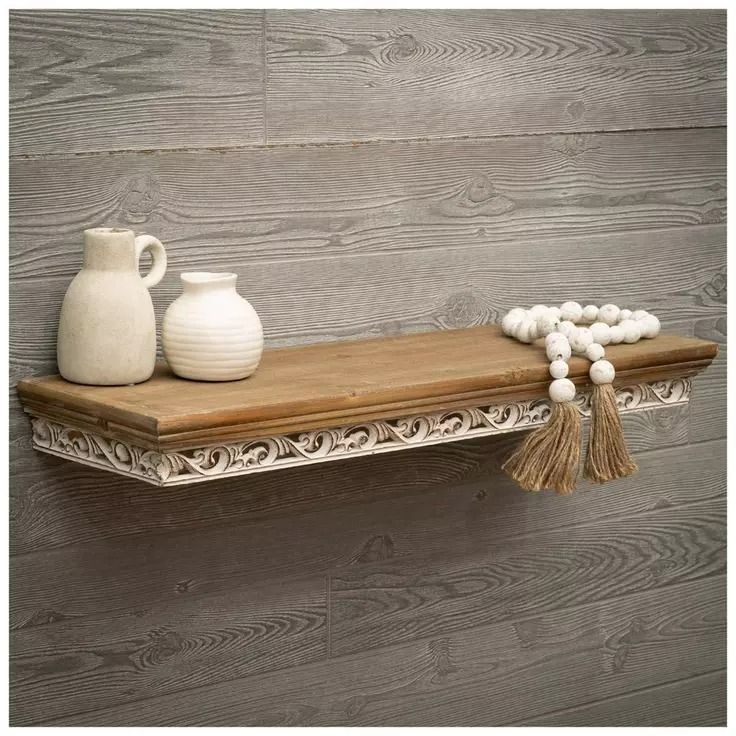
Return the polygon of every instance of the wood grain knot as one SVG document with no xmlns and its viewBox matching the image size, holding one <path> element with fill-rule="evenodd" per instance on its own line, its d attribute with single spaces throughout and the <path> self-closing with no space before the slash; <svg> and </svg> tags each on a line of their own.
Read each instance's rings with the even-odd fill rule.
<svg viewBox="0 0 736 736">
<path fill-rule="evenodd" d="M 28 628 L 36 626 L 40 626 L 48 624 L 52 624 L 57 622 L 67 620 L 69 617 L 64 614 L 52 609 L 41 609 L 33 614 L 31 617 L 16 628 Z"/>
<path fill-rule="evenodd" d="M 726 219 L 726 207 L 711 207 L 702 214 L 700 220 L 700 224 L 716 224 L 724 222 Z"/>
<path fill-rule="evenodd" d="M 548 144 L 550 149 L 559 153 L 568 158 L 573 159 L 591 150 L 597 150 L 601 148 L 597 138 L 593 135 L 584 133 L 574 133 L 570 134 L 553 136 Z"/>
<path fill-rule="evenodd" d="M 677 54 L 692 51 L 685 38 L 677 38 L 669 37 L 665 38 L 643 37 L 641 40 L 642 47 L 647 53 L 654 54 Z"/>
<path fill-rule="evenodd" d="M 371 537 L 358 551 L 351 559 L 348 564 L 358 564 L 386 560 L 391 558 L 395 555 L 394 541 L 390 535 L 385 534 Z"/>
<path fill-rule="evenodd" d="M 133 176 L 125 186 L 121 200 L 121 209 L 124 220 L 130 223 L 141 223 L 146 222 L 156 209 L 160 199 L 160 187 L 156 178 L 149 173 Z"/>
<path fill-rule="evenodd" d="M 184 639 L 176 632 L 172 631 L 154 630 L 151 634 L 152 641 L 145 651 L 143 659 L 148 663 L 153 665 L 160 664 L 178 655 L 184 649 Z"/>
<path fill-rule="evenodd" d="M 646 640 L 648 632 L 645 621 L 642 617 L 634 617 L 624 633 L 620 638 L 618 646 L 615 648 L 612 662 L 613 672 L 622 672 L 633 646 Z"/>
<path fill-rule="evenodd" d="M 175 589 L 177 593 L 185 593 L 190 591 L 193 585 L 193 580 L 185 580 L 177 583 Z"/>
<path fill-rule="evenodd" d="M 541 622 L 537 619 L 531 619 L 533 620 L 520 621 L 513 624 L 515 632 L 521 644 L 522 648 L 527 648 L 533 646 L 538 640 Z"/>
<path fill-rule="evenodd" d="M 471 290 L 452 294 L 448 297 L 437 316 L 438 323 L 444 328 L 459 328 L 495 322 L 496 318 L 495 310 L 489 310 L 476 296 Z"/>
<path fill-rule="evenodd" d="M 441 208 L 450 216 L 476 216 L 480 215 L 495 216 L 504 214 L 514 209 L 515 205 L 514 201 L 497 191 L 490 178 L 486 175 L 479 175 L 468 181 L 457 195 L 451 199 L 444 202 Z"/>
<path fill-rule="evenodd" d="M 359 716 L 361 712 L 364 708 L 368 700 L 362 695 L 357 695 L 346 701 L 344 710 L 347 718 L 352 720 Z"/>
<path fill-rule="evenodd" d="M 585 106 L 582 100 L 576 100 L 576 101 L 569 103 L 565 109 L 566 113 L 572 120 L 579 121 L 582 119 L 585 112 Z"/>
<path fill-rule="evenodd" d="M 490 199 L 495 193 L 495 189 L 491 180 L 486 175 L 481 175 L 471 180 L 466 187 L 466 195 L 470 201 L 477 203 Z"/>
<path fill-rule="evenodd" d="M 679 407 L 677 408 L 668 407 L 657 412 L 653 412 L 653 423 L 656 428 L 661 431 L 664 432 L 671 430 L 678 424 L 680 417 Z"/>
<path fill-rule="evenodd" d="M 419 46 L 414 36 L 408 33 L 403 33 L 394 38 L 392 42 L 385 48 L 385 60 L 392 62 L 399 62 L 404 61 L 412 57 L 417 51 Z"/>
<path fill-rule="evenodd" d="M 713 301 L 726 304 L 727 286 L 727 277 L 725 269 L 722 269 L 716 273 L 711 280 L 703 289 L 703 293 Z"/>
<path fill-rule="evenodd" d="M 432 663 L 433 674 L 430 681 L 435 684 L 443 684 L 450 675 L 459 671 L 459 667 L 453 662 L 451 654 L 451 643 L 449 638 L 443 638 L 430 641 L 428 647 Z"/>
</svg>

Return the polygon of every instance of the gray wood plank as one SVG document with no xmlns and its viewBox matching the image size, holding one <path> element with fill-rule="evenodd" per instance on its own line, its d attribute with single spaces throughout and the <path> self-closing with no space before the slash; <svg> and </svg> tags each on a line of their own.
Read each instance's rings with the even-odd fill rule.
<svg viewBox="0 0 736 736">
<path fill-rule="evenodd" d="M 151 291 L 160 323 L 166 306 L 181 293 L 176 277 L 178 270 L 233 270 L 242 273 L 241 293 L 250 300 L 262 319 L 267 345 L 280 345 L 388 335 L 416 331 L 461 327 L 497 321 L 502 312 L 516 305 L 537 303 L 542 295 L 547 303 L 562 303 L 572 294 L 582 301 L 595 303 L 616 302 L 633 307 L 643 306 L 658 315 L 665 326 L 721 315 L 722 307 L 703 300 L 703 291 L 725 266 L 725 228 L 722 224 L 697 227 L 552 239 L 536 238 L 360 257 L 293 259 L 283 262 L 249 262 L 235 252 L 202 250 L 198 259 L 182 261 L 173 248 L 170 257 L 171 268 L 163 282 Z M 58 313 L 69 279 L 38 276 L 10 282 L 10 324 L 11 382 L 29 374 L 53 371 Z M 564 274 L 564 278 L 549 279 L 545 274 Z M 601 253 L 606 253 L 606 268 L 601 267 Z"/>
<path fill-rule="evenodd" d="M 506 561 L 508 580 L 497 592 L 492 586 L 468 597 L 458 596 L 456 604 L 466 619 L 482 614 L 486 599 L 498 594 L 496 602 L 488 601 L 488 614 L 513 595 L 525 573 L 519 570 L 513 550 L 540 555 L 539 570 L 525 585 L 539 590 L 556 581 L 540 579 L 554 564 L 546 545 L 560 545 L 567 558 L 558 575 L 584 564 L 586 585 L 599 573 L 602 597 L 615 586 L 655 584 L 689 573 L 706 574 L 720 559 L 721 506 L 725 503 L 724 442 L 689 448 L 672 448 L 642 455 L 640 475 L 602 488 L 585 484 L 572 499 L 524 494 L 506 476 L 491 473 L 503 456 L 489 454 L 483 475 L 461 485 L 448 482 L 425 488 L 395 487 L 390 495 L 371 500 L 371 471 L 344 467 L 343 474 L 363 478 L 363 504 L 321 504 L 319 498 L 292 514 L 269 515 L 245 512 L 229 526 L 218 518 L 198 526 L 191 521 L 177 526 L 176 496 L 163 495 L 157 507 L 130 491 L 110 507 L 98 540 L 10 558 L 11 588 L 10 627 L 31 628 L 116 611 L 144 609 L 153 602 L 173 604 L 186 598 L 217 595 L 278 579 L 287 587 L 293 581 L 338 572 L 333 587 L 333 646 L 352 647 L 352 629 L 362 625 L 350 619 L 341 602 L 350 598 L 350 585 L 368 602 L 373 594 L 370 587 L 385 565 L 386 575 L 395 579 L 397 594 L 410 568 L 435 580 L 460 575 L 467 565 L 478 567 L 479 582 L 491 576 L 495 555 Z M 201 487 L 189 487 L 188 515 L 220 500 Z M 103 531 L 117 520 L 129 529 L 140 520 L 139 534 L 116 539 Z M 667 539 L 684 534 L 687 528 L 693 536 L 676 558 L 666 549 Z M 600 543 L 587 540 L 601 534 L 621 535 L 620 527 L 632 530 L 605 553 Z M 250 491 L 249 481 L 224 488 L 240 499 Z M 571 596 L 588 594 L 590 589 L 561 578 Z M 639 545 L 644 535 L 656 532 L 659 536 L 647 554 Z M 391 636 L 396 624 L 390 617 L 378 627 L 381 635 Z M 312 473 L 313 483 L 341 479 Z M 421 618 L 422 608 L 400 614 Z M 612 565 L 621 578 L 611 577 L 605 565 Z M 592 558 L 579 560 L 590 544 Z M 310 484 L 310 473 L 302 470 L 303 483 Z M 94 531 L 96 516 L 91 514 L 87 522 Z M 714 554 L 713 560 L 705 559 L 705 548 Z M 230 501 L 222 510 L 226 514 L 236 501 Z M 666 519 L 673 529 L 660 531 Z M 358 493 L 356 481 L 345 480 Z M 642 569 L 628 570 L 637 561 Z"/>
<path fill-rule="evenodd" d="M 148 533 L 205 529 L 316 511 L 326 513 L 339 506 L 377 502 L 439 489 L 433 503 L 444 504 L 456 494 L 504 494 L 504 503 L 522 514 L 526 501 L 514 494 L 514 490 L 498 472 L 502 460 L 519 440 L 518 436 L 506 438 L 485 438 L 369 458 L 357 458 L 315 469 L 288 469 L 279 472 L 206 484 L 197 488 L 185 487 L 168 489 L 164 492 L 129 479 L 94 470 L 25 448 L 14 451 L 10 489 L 10 555 L 36 552 L 95 541 L 100 542 Z M 644 469 L 659 461 L 641 455 L 648 450 L 686 444 L 689 426 L 686 406 L 623 415 L 623 425 L 629 448 Z M 682 454 L 664 453 L 687 476 L 686 460 L 693 454 L 684 450 Z M 592 494 L 584 484 L 580 489 L 604 504 L 608 498 L 614 504 L 622 490 L 612 494 Z M 692 500 L 688 485 L 669 499 L 674 504 L 678 498 Z M 19 416 L 17 433 L 29 434 L 28 418 Z M 656 491 L 667 493 L 668 487 L 654 477 L 651 498 Z M 549 501 L 544 516 L 556 518 L 555 509 L 566 509 Z M 645 499 L 628 499 L 637 508 L 645 508 Z M 722 458 L 719 444 L 711 449 L 717 458 Z M 418 508 L 407 510 L 410 518 L 415 518 Z M 707 488 L 717 488 L 708 475 Z M 518 520 L 511 519 L 509 532 Z"/>
<path fill-rule="evenodd" d="M 71 278 L 82 264 L 82 229 L 100 224 L 128 227 L 153 233 L 167 245 L 172 272 L 210 265 L 239 270 L 246 286 L 254 262 L 405 252 L 518 242 L 520 259 L 529 254 L 520 240 L 696 225 L 724 222 L 726 201 L 725 130 L 719 129 L 548 136 L 440 142 L 245 150 L 222 152 L 180 152 L 87 156 L 11 161 L 11 270 L 14 279 L 60 276 Z"/>
<path fill-rule="evenodd" d="M 253 10 L 225 11 L 13 10 L 10 14 L 10 155 L 44 154 L 95 151 L 236 145 L 263 141 L 264 124 L 262 11 Z M 98 165 L 107 166 L 105 158 Z"/>
<path fill-rule="evenodd" d="M 11 710 L 13 723 L 23 726 L 47 718 L 123 703 L 278 669 L 287 668 L 327 657 L 325 583 L 320 578 L 289 585 L 249 586 L 207 598 L 188 599 L 185 587 L 178 590 L 178 596 L 163 604 L 150 603 L 140 608 L 133 608 L 100 622 L 92 619 L 62 621 L 60 625 L 33 628 L 11 634 L 10 648 Z M 149 557 L 156 557 L 155 545 L 149 546 Z"/>
<path fill-rule="evenodd" d="M 22 554 L 97 541 L 108 543 L 114 539 L 166 532 L 205 531 L 216 539 L 218 526 L 243 523 L 268 524 L 270 519 L 319 512 L 327 515 L 342 507 L 348 515 L 353 505 L 426 492 L 439 485 L 457 488 L 475 475 L 502 446 L 487 438 L 373 457 L 355 458 L 343 463 L 327 463 L 319 467 L 294 469 L 220 481 L 197 486 L 172 487 L 165 492 L 138 482 L 24 449 L 14 463 L 11 487 L 11 554 Z M 675 432 L 687 431 L 687 415 L 677 423 Z M 28 418 L 20 417 L 23 432 L 27 433 Z"/>
<path fill-rule="evenodd" d="M 695 390 L 689 407 L 690 417 L 690 430 L 689 437 L 691 442 L 698 442 L 718 437 L 726 437 L 727 409 L 727 342 L 726 285 L 725 270 L 715 277 L 711 283 L 712 289 L 704 289 L 704 296 L 710 295 L 715 299 L 714 303 L 722 303 L 721 315 L 715 317 L 696 321 L 693 326 L 693 334 L 719 343 L 719 354 L 708 369 L 695 384 Z"/>
<path fill-rule="evenodd" d="M 726 29 L 724 11 L 679 11 L 599 10 L 572 11 L 424 10 L 301 11 L 267 10 L 267 117 L 269 142 L 350 141 L 381 138 L 452 137 L 569 131 L 721 125 L 725 123 Z"/>
<path fill-rule="evenodd" d="M 112 709 L 73 715 L 47 725 L 172 726 L 498 726 L 565 707 L 725 667 L 725 576 L 622 597 L 603 606 L 594 604 L 558 611 L 539 610 L 534 617 L 486 624 L 482 627 L 368 652 L 125 705 Z"/>
<path fill-rule="evenodd" d="M 489 621 L 534 614 L 540 610 L 568 607 L 722 573 L 725 568 L 725 497 L 654 511 L 535 533 L 532 537 L 501 541 L 490 538 L 480 549 L 477 539 L 469 539 L 465 558 L 447 558 L 442 552 L 446 539 L 437 540 L 433 552 L 392 558 L 337 571 L 330 577 L 330 652 L 332 657 L 481 625 Z"/>
<path fill-rule="evenodd" d="M 726 726 L 726 671 L 724 670 L 658 686 L 547 715 L 523 722 L 524 726 L 609 727 L 685 727 Z"/>
<path fill-rule="evenodd" d="M 11 387 L 11 723 L 75 725 L 495 725 L 533 721 L 700 725 L 723 718 L 722 682 L 699 675 L 725 667 L 725 400 L 725 126 L 725 109 L 725 11 L 266 11 L 219 11 L 16 11 L 11 11 L 11 379 L 54 370 L 56 321 L 64 290 L 81 263 L 81 229 L 105 223 L 158 234 L 168 246 L 171 272 L 153 294 L 158 318 L 178 292 L 178 272 L 197 268 L 237 270 L 274 346 L 493 322 L 509 306 L 540 300 L 631 301 L 661 314 L 667 329 L 718 340 L 722 355 L 697 381 L 691 406 L 625 417 L 626 434 L 641 466 L 640 476 L 601 488 L 585 485 L 571 499 L 523 494 L 497 470 L 515 438 L 493 438 L 165 492 L 41 455 L 29 449 L 29 424 Z M 267 143 L 333 142 L 330 146 L 261 146 Z M 423 138 L 412 142 L 366 142 L 384 138 Z"/>
</svg>

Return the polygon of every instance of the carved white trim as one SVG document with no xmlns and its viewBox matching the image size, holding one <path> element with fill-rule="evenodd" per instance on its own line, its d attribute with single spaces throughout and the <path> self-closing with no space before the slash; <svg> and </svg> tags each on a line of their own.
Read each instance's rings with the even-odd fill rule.
<svg viewBox="0 0 736 736">
<path fill-rule="evenodd" d="M 296 466 L 392 451 L 532 428 L 546 423 L 552 410 L 548 400 L 540 399 L 479 407 L 450 410 L 231 443 L 223 443 L 184 451 L 158 452 L 38 417 L 33 417 L 33 444 L 40 451 L 143 480 L 158 486 L 168 486 L 240 475 L 283 467 Z M 691 378 L 679 378 L 670 380 L 617 388 L 617 404 L 621 412 L 642 411 L 659 407 L 687 403 L 691 392 Z M 591 393 L 576 394 L 575 401 L 582 416 L 590 415 Z"/>
</svg>

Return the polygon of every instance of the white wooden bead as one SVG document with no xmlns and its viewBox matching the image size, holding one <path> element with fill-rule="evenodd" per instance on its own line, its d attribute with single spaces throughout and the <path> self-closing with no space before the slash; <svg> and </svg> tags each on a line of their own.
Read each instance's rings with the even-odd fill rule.
<svg viewBox="0 0 736 736">
<path fill-rule="evenodd" d="M 545 345 L 545 351 L 555 356 L 559 354 L 564 355 L 572 354 L 568 339 L 564 336 L 560 339 L 556 339 Z"/>
<path fill-rule="evenodd" d="M 636 324 L 641 328 L 641 337 L 649 339 L 656 337 L 659 334 L 661 327 L 659 319 L 655 315 L 649 314 L 647 316 L 636 322 Z"/>
<path fill-rule="evenodd" d="M 592 323 L 596 321 L 598 317 L 598 307 L 594 305 L 586 305 L 583 310 L 582 317 L 585 322 Z"/>
<path fill-rule="evenodd" d="M 620 310 L 619 319 L 623 320 L 631 318 L 632 312 L 631 310 L 627 309 L 622 309 Z"/>
<path fill-rule="evenodd" d="M 569 338 L 569 337 L 576 328 L 576 325 L 571 320 L 565 320 L 560 323 L 558 327 L 558 331 L 564 335 Z"/>
<path fill-rule="evenodd" d="M 559 319 L 547 313 L 537 319 L 539 336 L 546 336 L 556 331 L 559 324 Z"/>
<path fill-rule="evenodd" d="M 609 344 L 611 340 L 611 328 L 606 323 L 600 322 L 595 322 L 590 328 L 595 342 L 603 346 L 605 346 Z"/>
<path fill-rule="evenodd" d="M 507 332 L 503 324 L 509 325 L 513 324 L 516 325 L 522 320 L 528 317 L 527 310 L 517 307 L 508 311 L 501 321 L 502 328 L 505 334 L 513 336 L 513 329 Z"/>
<path fill-rule="evenodd" d="M 610 330 L 610 344 L 618 344 L 624 342 L 624 331 L 620 325 L 614 325 L 609 328 Z"/>
<path fill-rule="evenodd" d="M 624 331 L 624 342 L 631 344 L 636 343 L 641 337 L 641 328 L 639 322 L 630 319 L 628 320 L 624 320 L 617 325 Z"/>
<path fill-rule="evenodd" d="M 593 342 L 593 335 L 590 329 L 586 327 L 578 327 L 569 337 L 570 346 L 575 353 L 585 353 L 586 348 Z"/>
<path fill-rule="evenodd" d="M 557 331 L 548 334 L 545 338 L 545 346 L 547 346 L 551 343 L 555 341 L 563 340 L 567 340 L 566 336 L 561 332 Z"/>
<path fill-rule="evenodd" d="M 599 360 L 591 364 L 589 371 L 589 375 L 594 384 L 605 384 L 612 383 L 615 377 L 615 370 L 613 365 L 607 360 Z"/>
<path fill-rule="evenodd" d="M 521 318 L 528 317 L 528 313 L 526 309 L 519 307 L 515 307 L 508 311 L 506 315 L 516 315 Z"/>
<path fill-rule="evenodd" d="M 501 324 L 504 335 L 513 336 L 516 328 L 522 320 L 526 318 L 525 314 L 519 314 L 516 310 L 512 310 L 503 317 Z"/>
<path fill-rule="evenodd" d="M 603 322 L 609 325 L 614 325 L 618 320 L 620 311 L 619 307 L 613 304 L 607 304 L 600 307 L 598 314 L 598 319 Z"/>
<path fill-rule="evenodd" d="M 546 346 L 546 353 L 548 360 L 553 361 L 558 359 L 567 360 L 571 357 L 572 352 L 570 344 L 566 338 L 562 340 L 553 342 Z"/>
<path fill-rule="evenodd" d="M 645 310 L 636 310 L 630 315 L 630 319 L 637 320 L 637 321 L 647 316 L 648 314 L 649 313 Z"/>
<path fill-rule="evenodd" d="M 578 303 L 573 301 L 569 301 L 562 304 L 560 308 L 561 310 L 561 318 L 564 320 L 568 320 L 576 323 L 581 320 L 583 312 L 583 307 Z"/>
<path fill-rule="evenodd" d="M 588 359 L 594 362 L 603 358 L 605 354 L 604 348 L 599 344 L 594 342 L 589 345 L 586 349 L 585 354 Z"/>
<path fill-rule="evenodd" d="M 574 383 L 570 380 L 566 378 L 560 378 L 552 381 L 549 387 L 549 395 L 552 401 L 559 403 L 571 401 L 574 399 L 576 391 Z"/>
<path fill-rule="evenodd" d="M 527 318 L 518 323 L 513 335 L 520 341 L 526 343 L 532 343 L 538 336 L 537 321 Z"/>
<path fill-rule="evenodd" d="M 560 308 L 556 307 L 549 307 L 547 313 L 559 319 L 561 319 L 561 312 Z"/>
<path fill-rule="evenodd" d="M 555 379 L 565 378 L 568 375 L 569 369 L 568 363 L 564 360 L 553 360 L 550 364 L 549 369 L 550 375 Z"/>
<path fill-rule="evenodd" d="M 538 319 L 544 315 L 545 315 L 548 309 L 547 305 L 538 304 L 533 306 L 528 310 L 529 316 L 532 319 Z"/>
</svg>

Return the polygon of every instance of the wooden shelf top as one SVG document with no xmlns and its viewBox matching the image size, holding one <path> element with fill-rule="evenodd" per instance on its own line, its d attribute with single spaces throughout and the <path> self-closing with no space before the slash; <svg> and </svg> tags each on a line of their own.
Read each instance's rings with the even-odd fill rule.
<svg viewBox="0 0 736 736">
<path fill-rule="evenodd" d="M 295 432 L 433 411 L 546 396 L 549 374 L 542 340 L 527 346 L 503 335 L 495 325 L 459 330 L 440 331 L 358 341 L 323 343 L 299 347 L 266 350 L 256 374 L 245 380 L 221 383 L 197 382 L 176 378 L 164 363 L 158 366 L 152 380 L 135 386 L 96 387 L 73 384 L 54 376 L 22 380 L 17 388 L 28 413 L 131 442 L 150 449 L 185 449 L 208 443 Z M 716 343 L 661 333 L 656 339 L 607 347 L 607 357 L 616 365 L 618 385 L 693 375 L 708 365 L 717 353 Z M 570 362 L 570 378 L 581 387 L 587 385 L 589 361 L 574 357 Z"/>
</svg>

